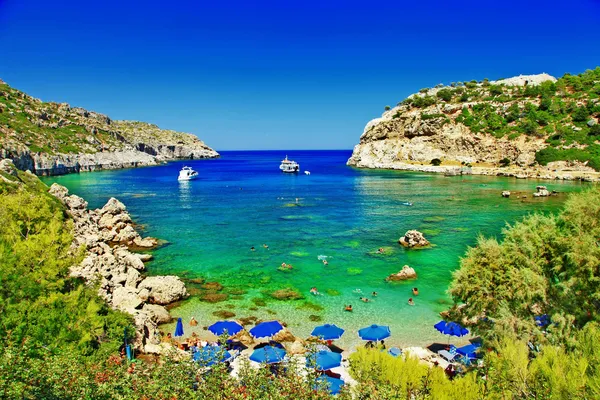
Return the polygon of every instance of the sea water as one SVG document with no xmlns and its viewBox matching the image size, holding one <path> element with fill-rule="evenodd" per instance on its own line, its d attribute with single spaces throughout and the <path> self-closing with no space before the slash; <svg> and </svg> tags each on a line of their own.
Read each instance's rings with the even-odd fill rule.
<svg viewBox="0 0 600 400">
<path fill-rule="evenodd" d="M 389 325 L 393 334 L 388 342 L 402 346 L 421 345 L 446 339 L 433 328 L 441 312 L 453 303 L 446 290 L 467 248 L 475 244 L 478 235 L 500 237 L 503 228 L 529 213 L 556 211 L 565 200 L 568 192 L 578 191 L 587 185 L 575 182 L 523 180 L 500 177 L 468 176 L 446 177 L 442 175 L 397 171 L 356 169 L 345 165 L 351 151 L 257 151 L 253 152 L 223 152 L 221 159 L 174 162 L 155 167 L 67 175 L 45 179 L 46 183 L 58 182 L 89 202 L 90 208 L 101 207 L 112 196 L 123 201 L 144 235 L 163 239 L 167 244 L 151 252 L 155 258 L 147 266 L 149 274 L 173 274 L 189 279 L 220 283 L 224 289 L 211 292 L 224 295 L 225 301 L 214 303 L 202 301 L 200 296 L 208 292 L 191 282 L 192 297 L 171 309 L 172 315 L 188 321 L 193 315 L 200 323 L 195 329 L 185 325 L 187 335 L 194 329 L 205 336 L 204 327 L 220 319 L 217 311 L 230 311 L 238 318 L 279 319 L 295 334 L 305 338 L 318 323 L 334 323 L 347 330 L 340 344 L 348 347 L 358 342 L 357 329 L 374 323 Z M 433 243 L 429 249 L 404 249 L 397 241 L 409 229 L 420 230 Z M 416 280 L 388 284 L 384 278 L 401 269 L 404 264 L 413 267 L 419 276 Z M 284 174 L 279 169 L 279 163 L 287 155 L 301 165 L 300 174 Z M 270 293 L 285 288 L 296 290 L 304 298 L 284 301 L 272 298 Z M 199 172 L 199 179 L 187 182 L 177 182 L 178 172 L 186 164 Z M 540 184 L 560 193 L 548 198 L 535 198 L 531 195 Z M 513 191 L 511 198 L 501 198 L 502 190 Z M 282 263 L 291 264 L 292 270 L 278 270 Z M 346 304 L 353 305 L 354 312 L 343 311 Z M 419 296 L 412 296 L 412 287 L 419 287 Z M 310 294 L 311 287 L 316 287 L 320 295 Z M 407 300 L 414 297 L 415 305 L 409 307 Z M 361 302 L 360 297 L 369 297 L 369 303 Z M 172 330 L 174 325 L 166 325 L 161 329 Z"/>
</svg>

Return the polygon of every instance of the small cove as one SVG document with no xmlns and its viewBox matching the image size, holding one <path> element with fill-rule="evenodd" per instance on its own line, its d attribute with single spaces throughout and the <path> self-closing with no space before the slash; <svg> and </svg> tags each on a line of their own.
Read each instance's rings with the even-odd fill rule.
<svg viewBox="0 0 600 400">
<path fill-rule="evenodd" d="M 48 184 L 58 182 L 89 201 L 91 208 L 100 207 L 111 197 L 116 197 L 125 203 L 143 234 L 166 240 L 168 244 L 154 251 L 155 260 L 147 264 L 149 274 L 172 274 L 222 285 L 188 284 L 193 296 L 171 311 L 175 317 L 182 316 L 186 322 L 193 315 L 199 322 L 198 329 L 219 319 L 214 312 L 227 311 L 235 313 L 235 318 L 252 317 L 284 320 L 297 336 L 307 336 L 318 321 L 335 323 L 347 330 L 341 345 L 348 346 L 357 341 L 356 330 L 371 323 L 391 325 L 391 343 L 401 345 L 422 345 L 445 339 L 431 327 L 452 301 L 446 292 L 451 277 L 467 247 L 475 244 L 478 234 L 499 237 L 504 226 L 531 212 L 551 212 L 561 206 L 568 192 L 578 191 L 588 185 L 577 182 L 540 181 L 486 176 L 445 177 L 441 175 L 381 170 L 360 170 L 344 165 L 351 151 L 288 151 L 289 158 L 299 162 L 302 170 L 311 170 L 311 175 L 289 175 L 279 172 L 278 165 L 287 152 L 224 152 L 221 159 L 175 162 L 157 167 L 67 175 L 43 179 Z M 397 239 L 409 229 L 421 230 L 433 244 L 432 248 L 408 251 L 397 244 Z M 417 281 L 390 284 L 384 281 L 385 277 L 400 270 L 406 263 L 417 270 Z M 198 181 L 177 183 L 176 176 L 183 165 L 188 165 L 201 172 Z M 305 299 L 284 301 L 273 299 L 272 292 L 287 288 L 297 290 Z M 548 198 L 532 198 L 537 184 L 545 185 L 561 194 Z M 527 194 L 527 199 L 501 198 L 502 189 Z M 421 291 L 413 308 L 406 304 L 414 285 Z M 357 289 L 373 300 L 362 304 Z M 277 270 L 283 262 L 294 265 L 292 270 Z M 315 285 L 322 296 L 312 296 L 308 290 Z M 344 304 L 353 304 L 354 313 L 343 312 Z M 318 256 L 326 256 L 329 264 L 325 267 Z M 205 299 L 222 301 L 214 303 L 202 301 L 200 295 Z M 385 248 L 384 254 L 376 254 L 379 247 Z M 379 294 L 374 298 L 370 295 L 374 290 Z"/>
</svg>

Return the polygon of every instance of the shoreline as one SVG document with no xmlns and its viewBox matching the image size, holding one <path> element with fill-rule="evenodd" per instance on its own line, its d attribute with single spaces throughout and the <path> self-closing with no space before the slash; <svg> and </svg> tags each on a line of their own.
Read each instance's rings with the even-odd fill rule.
<svg viewBox="0 0 600 400">
<path fill-rule="evenodd" d="M 444 165 L 437 166 L 422 164 L 416 164 L 397 162 L 370 162 L 356 161 L 351 157 L 346 165 L 357 168 L 364 169 L 381 169 L 405 171 L 444 174 L 448 176 L 477 175 L 500 177 L 512 177 L 518 179 L 555 180 L 593 182 L 600 182 L 600 172 L 586 170 L 570 169 L 563 169 L 561 170 L 544 167 L 528 168 L 500 167 L 483 167 L 479 166 L 467 167 Z"/>
<path fill-rule="evenodd" d="M 38 176 L 58 176 L 77 173 L 124 169 L 157 166 L 173 161 L 179 161 L 209 159 L 218 159 L 221 155 L 213 150 L 204 150 L 190 149 L 177 146 L 176 150 L 180 153 L 187 153 L 182 157 L 170 157 L 151 152 L 147 152 L 134 149 L 115 151 L 90 153 L 56 154 L 36 153 L 29 150 L 0 149 L 0 159 L 10 159 L 19 170 L 30 171 Z"/>
</svg>

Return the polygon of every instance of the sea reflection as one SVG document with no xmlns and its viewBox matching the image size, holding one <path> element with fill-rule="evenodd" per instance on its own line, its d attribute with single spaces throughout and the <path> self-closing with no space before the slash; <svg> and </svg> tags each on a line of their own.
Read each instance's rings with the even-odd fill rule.
<svg viewBox="0 0 600 400">
<path fill-rule="evenodd" d="M 182 209 L 191 209 L 192 207 L 191 201 L 192 203 L 191 181 L 183 180 L 178 181 L 179 185 L 179 197 L 180 205 Z"/>
</svg>

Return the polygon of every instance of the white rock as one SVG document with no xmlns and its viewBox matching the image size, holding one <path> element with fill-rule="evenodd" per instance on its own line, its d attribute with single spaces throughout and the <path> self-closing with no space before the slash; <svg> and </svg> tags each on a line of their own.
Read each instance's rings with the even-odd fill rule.
<svg viewBox="0 0 600 400">
<path fill-rule="evenodd" d="M 149 290 L 149 301 L 156 304 L 168 304 L 187 297 L 187 291 L 183 282 L 179 277 L 173 276 L 154 276 L 145 278 L 138 286 L 141 290 L 145 288 Z"/>
<path fill-rule="evenodd" d="M 170 322 L 172 318 L 166 308 L 162 306 L 154 304 L 144 304 L 142 310 L 146 313 L 158 324 Z"/>
<path fill-rule="evenodd" d="M 125 311 L 132 312 L 143 303 L 139 296 L 133 291 L 122 286 L 117 286 L 112 294 L 112 305 L 118 309 Z"/>
<path fill-rule="evenodd" d="M 385 279 L 388 281 L 396 281 L 412 279 L 416 279 L 417 277 L 416 271 L 412 268 L 407 265 L 405 265 L 398 273 L 394 274 L 392 274 Z"/>
<path fill-rule="evenodd" d="M 114 197 L 111 197 L 104 207 L 98 211 L 102 215 L 103 215 L 107 213 L 114 215 L 122 213 L 127 210 L 126 209 L 125 205 Z"/>
</svg>

